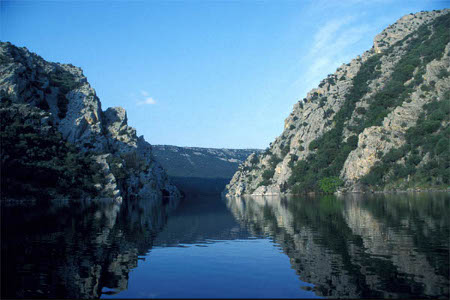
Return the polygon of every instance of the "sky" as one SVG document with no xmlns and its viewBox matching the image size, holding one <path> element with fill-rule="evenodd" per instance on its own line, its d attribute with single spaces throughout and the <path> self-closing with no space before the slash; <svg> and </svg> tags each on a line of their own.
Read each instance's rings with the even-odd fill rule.
<svg viewBox="0 0 450 300">
<path fill-rule="evenodd" d="M 339 66 L 349 61 L 372 47 L 375 35 L 404 15 L 425 10 L 450 8 L 450 1 L 434 0 L 413 1 L 375 0 L 256 1 L 252 0 L 232 1 L 76 1 L 0 0 L 0 39 L 28 49 L 49 61 L 67 63 L 80 67 L 102 102 L 102 108 L 120 106 L 126 109 L 129 123 L 152 144 L 222 148 L 265 148 L 283 131 L 284 121 L 297 101 L 305 97 L 309 90 L 316 87 L 327 74 L 334 73 Z"/>
</svg>

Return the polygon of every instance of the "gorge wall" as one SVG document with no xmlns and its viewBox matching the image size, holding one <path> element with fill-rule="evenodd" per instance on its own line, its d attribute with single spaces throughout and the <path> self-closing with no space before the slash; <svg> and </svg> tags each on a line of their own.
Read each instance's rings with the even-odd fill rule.
<svg viewBox="0 0 450 300">
<path fill-rule="evenodd" d="M 227 196 L 286 194 L 298 194 L 310 192 L 360 191 L 368 188 L 383 190 L 435 187 L 447 187 L 450 182 L 449 156 L 450 72 L 450 9 L 406 15 L 375 37 L 373 47 L 348 63 L 344 64 L 326 78 L 303 99 L 296 103 L 291 114 L 286 118 L 283 132 L 264 153 L 252 155 L 242 164 L 225 190 Z"/>
<path fill-rule="evenodd" d="M 128 126 L 126 111 L 120 107 L 107 108 L 104 112 L 94 89 L 89 84 L 81 69 L 72 65 L 48 62 L 25 48 L 19 48 L 7 42 L 0 42 L 0 78 L 2 158 L 2 198 L 10 196 L 24 197 L 40 194 L 46 196 L 101 197 L 114 198 L 120 202 L 124 197 L 159 198 L 164 195 L 178 197 L 179 193 L 175 186 L 171 184 L 163 168 L 153 158 L 151 145 L 144 140 L 143 136 L 138 137 L 134 128 Z"/>
</svg>

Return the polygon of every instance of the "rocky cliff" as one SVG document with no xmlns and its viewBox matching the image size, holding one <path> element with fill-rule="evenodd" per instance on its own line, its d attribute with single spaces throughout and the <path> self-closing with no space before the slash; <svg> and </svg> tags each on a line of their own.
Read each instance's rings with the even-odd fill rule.
<svg viewBox="0 0 450 300">
<path fill-rule="evenodd" d="M 344 64 L 326 78 L 304 98 L 296 103 L 291 114 L 286 118 L 284 131 L 263 154 L 252 155 L 241 165 L 224 192 L 231 197 L 245 194 L 264 195 L 291 193 L 298 194 L 308 192 L 360 191 L 366 188 L 377 189 L 404 189 L 420 187 L 447 187 L 450 182 L 449 155 L 450 46 L 450 9 L 406 15 L 375 37 L 373 47 L 348 63 Z"/>
<path fill-rule="evenodd" d="M 39 188 L 52 189 L 57 194 L 67 195 L 69 190 L 80 188 L 80 184 L 92 183 L 97 196 L 113 198 L 120 201 L 125 197 L 158 198 L 162 196 L 178 196 L 179 192 L 169 181 L 165 171 L 153 158 L 151 145 L 144 140 L 143 136 L 138 137 L 134 128 L 128 126 L 126 111 L 119 107 L 109 108 L 104 112 L 94 89 L 89 84 L 81 69 L 72 65 L 48 62 L 25 48 L 19 48 L 7 42 L 0 42 L 0 89 L 2 121 L 2 188 L 18 183 L 20 189 L 30 185 L 29 192 Z M 36 178 L 25 178 L 16 170 L 28 170 L 33 174 L 37 170 L 50 178 L 44 179 L 36 187 Z M 81 165 L 85 168 L 73 169 Z M 20 186 L 21 181 L 28 183 Z M 11 142 L 13 138 L 18 138 L 15 142 Z M 89 192 L 84 194 L 93 195 Z"/>
</svg>

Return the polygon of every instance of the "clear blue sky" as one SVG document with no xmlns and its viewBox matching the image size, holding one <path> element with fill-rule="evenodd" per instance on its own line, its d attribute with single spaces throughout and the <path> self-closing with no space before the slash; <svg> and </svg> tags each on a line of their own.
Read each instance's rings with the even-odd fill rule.
<svg viewBox="0 0 450 300">
<path fill-rule="evenodd" d="M 1 1 L 0 40 L 26 47 L 49 61 L 68 63 L 81 67 L 100 98 L 104 109 L 111 106 L 122 106 L 127 110 L 129 123 L 152 144 L 228 148 L 264 148 L 283 131 L 284 121 L 297 101 L 305 97 L 307 91 L 316 86 L 324 76 L 335 71 L 337 67 L 372 47 L 373 36 L 403 15 L 420 11 L 450 7 L 450 1 L 398 1 L 381 0 L 371 1 L 355 0 L 342 2 L 337 0 L 316 1 L 69 1 Z"/>
</svg>

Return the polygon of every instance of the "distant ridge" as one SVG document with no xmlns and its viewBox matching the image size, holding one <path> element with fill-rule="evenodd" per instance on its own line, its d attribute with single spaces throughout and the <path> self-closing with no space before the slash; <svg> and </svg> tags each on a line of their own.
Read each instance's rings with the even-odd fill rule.
<svg viewBox="0 0 450 300">
<path fill-rule="evenodd" d="M 190 147 L 183 147 L 168 145 L 152 145 L 154 158 L 165 168 L 168 175 L 174 177 L 218 178 L 225 178 L 230 179 L 237 170 L 239 165 L 246 160 L 249 155 L 253 153 L 259 153 L 263 150 L 257 149 L 238 149 Z"/>
</svg>

